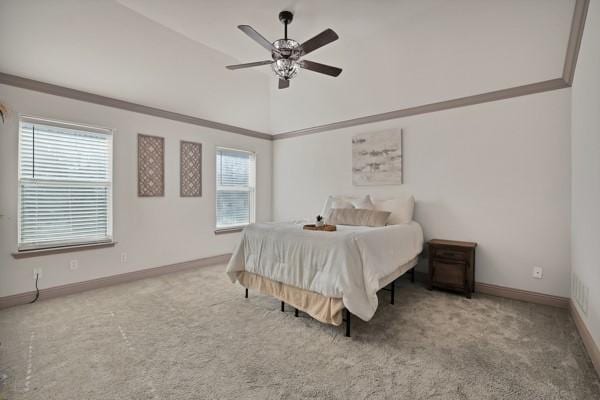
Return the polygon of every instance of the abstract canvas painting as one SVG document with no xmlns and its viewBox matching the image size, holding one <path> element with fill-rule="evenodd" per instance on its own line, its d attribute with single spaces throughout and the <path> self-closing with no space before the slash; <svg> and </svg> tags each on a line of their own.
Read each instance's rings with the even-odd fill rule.
<svg viewBox="0 0 600 400">
<path fill-rule="evenodd" d="M 201 197 L 202 193 L 202 145 L 203 144 L 185 141 L 180 141 L 180 197 Z"/>
<path fill-rule="evenodd" d="M 138 196 L 143 197 L 147 197 L 164 196 L 164 138 L 161 137 L 138 134 Z"/>
<path fill-rule="evenodd" d="M 394 130 L 366 133 L 357 135 L 352 138 L 352 169 L 353 185 L 358 186 L 365 186 L 388 185 L 402 184 L 402 130 Z"/>
</svg>

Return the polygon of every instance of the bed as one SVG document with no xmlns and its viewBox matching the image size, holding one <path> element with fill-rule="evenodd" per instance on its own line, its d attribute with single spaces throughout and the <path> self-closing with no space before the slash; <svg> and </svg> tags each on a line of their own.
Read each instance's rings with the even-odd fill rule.
<svg viewBox="0 0 600 400">
<path fill-rule="evenodd" d="M 328 232 L 303 230 L 303 223 L 263 223 L 251 224 L 245 228 L 228 264 L 226 271 L 232 282 L 239 282 L 246 290 L 253 289 L 276 298 L 282 302 L 282 308 L 286 303 L 303 312 L 324 323 L 338 325 L 346 321 L 346 336 L 350 336 L 350 320 L 353 315 L 367 322 L 372 318 L 378 306 L 377 292 L 389 285 L 393 300 L 396 279 L 409 271 L 413 273 L 423 246 L 423 232 L 420 225 L 412 219 L 412 209 L 409 222 L 377 227 L 337 225 L 337 232 Z"/>
</svg>

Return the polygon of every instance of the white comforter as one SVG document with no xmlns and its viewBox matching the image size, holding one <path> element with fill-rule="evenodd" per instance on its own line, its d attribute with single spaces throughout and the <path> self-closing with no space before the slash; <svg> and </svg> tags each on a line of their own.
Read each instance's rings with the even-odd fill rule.
<svg viewBox="0 0 600 400">
<path fill-rule="evenodd" d="M 237 280 L 240 271 L 248 271 L 276 281 L 321 294 L 329 297 L 342 298 L 345 306 L 351 313 L 366 321 L 370 320 L 374 314 L 378 304 L 376 292 L 380 289 L 378 280 L 389 275 L 402 265 L 411 260 L 421 252 L 423 244 L 423 233 L 419 224 L 415 222 L 378 228 L 339 226 L 336 232 L 307 231 L 302 229 L 302 224 L 290 223 L 269 223 L 251 224 L 244 229 L 241 240 L 235 250 L 226 270 L 233 283 Z"/>
</svg>

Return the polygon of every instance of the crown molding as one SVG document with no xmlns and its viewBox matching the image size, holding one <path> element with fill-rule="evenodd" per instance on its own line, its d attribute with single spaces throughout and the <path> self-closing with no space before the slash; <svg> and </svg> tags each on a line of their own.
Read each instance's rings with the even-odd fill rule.
<svg viewBox="0 0 600 400">
<path fill-rule="evenodd" d="M 561 78 L 551 80 L 479 94 L 445 101 L 378 114 L 332 123 L 274 135 L 274 140 L 278 140 L 308 135 L 333 130 L 406 117 L 462 107 L 484 103 L 560 89 L 567 88 L 567 83 Z"/>
<path fill-rule="evenodd" d="M 0 83 L 13 86 L 73 99 L 139 113 L 191 124 L 266 140 L 280 140 L 360 125 L 463 107 L 571 87 L 574 79 L 575 70 L 590 0 L 576 0 L 574 10 L 563 70 L 562 77 L 515 87 L 403 109 L 315 126 L 292 131 L 288 131 L 275 134 L 261 132 L 187 115 L 104 96 L 21 77 L 0 72 Z"/>
<path fill-rule="evenodd" d="M 576 0 L 567 49 L 563 72 L 563 78 L 568 85 L 571 86 L 573 82 L 577 60 L 583 35 L 589 4 L 589 0 Z"/>
<path fill-rule="evenodd" d="M 576 0 L 572 20 L 562 77 L 555 79 L 475 95 L 403 109 L 326 124 L 302 129 L 274 134 L 273 140 L 279 140 L 366 124 L 445 110 L 501 100 L 549 91 L 567 88 L 572 85 L 579 51 L 584 29 L 589 4 L 589 0 Z"/>
<path fill-rule="evenodd" d="M 256 131 L 222 123 L 200 118 L 135 103 L 65 87 L 0 72 L 0 83 L 12 86 L 63 97 L 115 108 L 134 112 L 171 120 L 233 133 L 256 138 L 270 140 L 272 139 L 270 134 Z"/>
</svg>

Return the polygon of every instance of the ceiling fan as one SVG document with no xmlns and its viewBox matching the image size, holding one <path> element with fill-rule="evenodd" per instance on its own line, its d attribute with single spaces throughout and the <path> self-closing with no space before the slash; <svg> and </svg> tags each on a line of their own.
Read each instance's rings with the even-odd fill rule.
<svg viewBox="0 0 600 400">
<path fill-rule="evenodd" d="M 252 39 L 271 53 L 272 60 L 261 61 L 227 66 L 226 68 L 232 70 L 260 66 L 270 64 L 274 72 L 279 78 L 278 89 L 283 89 L 289 87 L 289 82 L 298 72 L 299 68 L 301 68 L 336 77 L 342 72 L 342 69 L 335 67 L 311 61 L 302 59 L 301 58 L 317 49 L 330 43 L 338 39 L 338 35 L 331 29 L 327 29 L 310 39 L 301 44 L 293 39 L 289 39 L 287 33 L 287 28 L 293 19 L 293 14 L 289 11 L 283 11 L 279 13 L 279 19 L 284 25 L 284 38 L 271 43 L 249 25 L 239 25 L 238 28 Z"/>
</svg>

